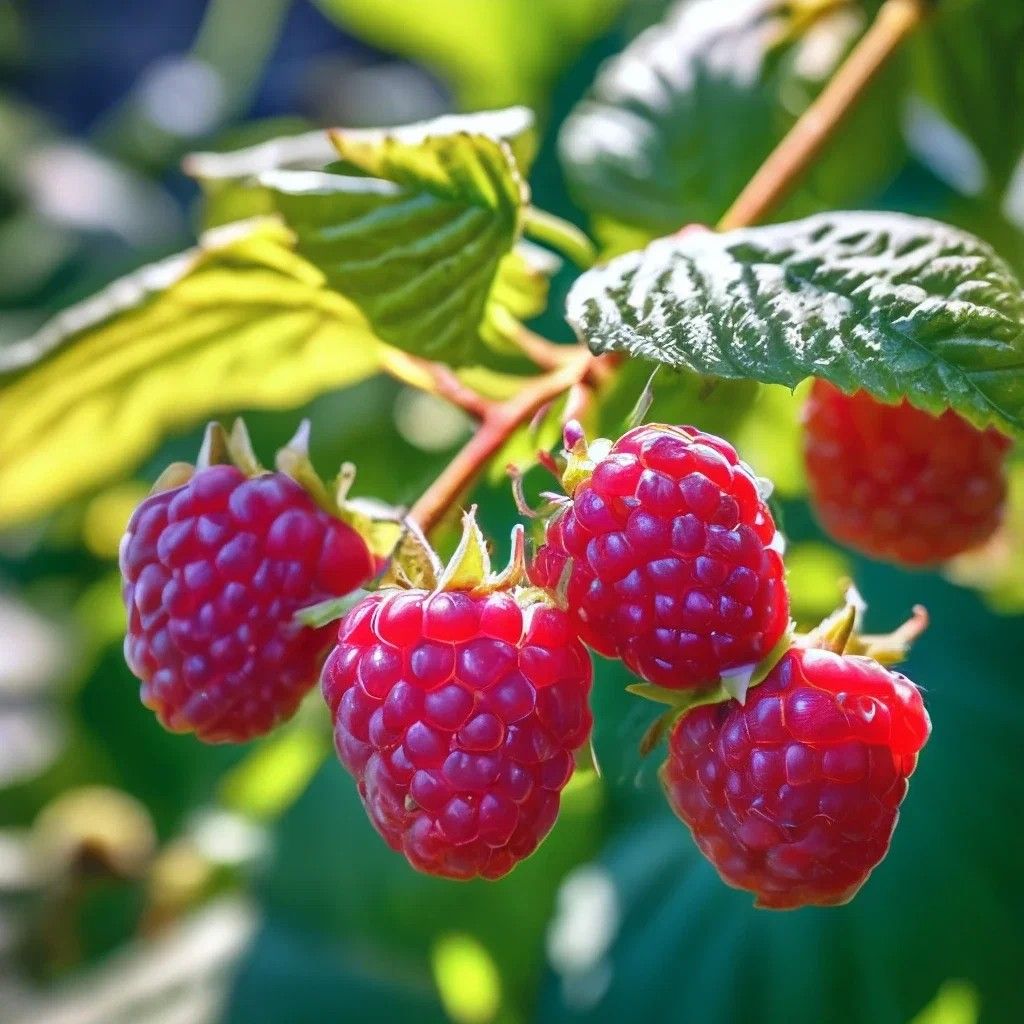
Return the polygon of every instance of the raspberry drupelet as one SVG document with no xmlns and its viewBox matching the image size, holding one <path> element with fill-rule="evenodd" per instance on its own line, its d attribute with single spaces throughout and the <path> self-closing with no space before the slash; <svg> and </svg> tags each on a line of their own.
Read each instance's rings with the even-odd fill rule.
<svg viewBox="0 0 1024 1024">
<path fill-rule="evenodd" d="M 598 653 L 622 660 L 631 671 L 651 684 L 673 689 L 716 687 L 724 676 L 749 670 L 771 653 L 788 629 L 789 609 L 779 535 L 754 475 L 725 440 L 694 428 L 651 424 L 632 429 L 613 444 L 596 441 L 580 456 L 571 455 L 565 481 L 569 494 L 547 524 L 545 541 L 530 568 L 533 582 L 561 595 L 583 640 Z M 582 473 L 572 468 L 573 459 L 586 467 Z"/>
</svg>

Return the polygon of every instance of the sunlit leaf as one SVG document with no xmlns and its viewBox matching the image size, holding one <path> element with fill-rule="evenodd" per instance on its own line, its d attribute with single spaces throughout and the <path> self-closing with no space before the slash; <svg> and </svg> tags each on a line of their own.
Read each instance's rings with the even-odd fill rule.
<svg viewBox="0 0 1024 1024">
<path fill-rule="evenodd" d="M 414 0 L 316 0 L 323 9 L 337 19 L 343 27 L 372 44 L 424 64 L 440 73 L 452 86 L 463 109 L 473 109 L 519 102 L 537 106 L 548 102 L 550 84 L 556 73 L 573 59 L 578 51 L 607 27 L 623 0 L 485 0 L 433 0 L 429 4 Z"/>
<path fill-rule="evenodd" d="M 27 519 L 115 477 L 137 463 L 163 435 L 215 413 L 243 407 L 292 407 L 323 391 L 349 384 L 377 371 L 379 344 L 355 305 L 325 287 L 322 274 L 293 253 L 288 230 L 266 221 L 222 230 L 204 237 L 199 248 L 121 279 L 96 296 L 63 312 L 28 340 L 0 349 L 0 420 L 0 526 Z"/>
<path fill-rule="evenodd" d="M 506 350 L 520 319 L 536 315 L 546 304 L 548 278 L 557 270 L 557 260 L 519 242 L 528 192 L 523 176 L 537 148 L 532 115 L 523 107 L 459 117 L 450 116 L 390 129 L 339 129 L 331 132 L 333 154 L 323 152 L 323 140 L 314 134 L 268 142 L 244 151 L 191 156 L 186 168 L 202 181 L 215 212 L 223 208 L 277 212 L 296 233 L 298 251 L 323 272 L 329 286 L 355 303 L 383 341 L 409 351 L 455 363 L 471 363 L 486 358 L 486 349 Z"/>
<path fill-rule="evenodd" d="M 810 375 L 826 379 L 849 392 L 862 388 L 888 403 L 904 397 L 934 413 L 951 406 L 981 427 L 993 422 L 1009 430 L 1024 430 L 1024 293 L 1009 267 L 979 238 L 937 222 L 899 214 L 834 213 L 785 224 L 724 233 L 700 232 L 654 242 L 643 251 L 623 256 L 578 278 L 567 300 L 568 320 L 596 352 L 620 351 L 706 375 L 794 385 Z"/>
</svg>

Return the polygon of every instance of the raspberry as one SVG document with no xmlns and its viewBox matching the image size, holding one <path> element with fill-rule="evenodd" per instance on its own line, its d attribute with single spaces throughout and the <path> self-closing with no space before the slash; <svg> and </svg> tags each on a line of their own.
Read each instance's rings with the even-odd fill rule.
<svg viewBox="0 0 1024 1024">
<path fill-rule="evenodd" d="M 243 741 L 264 733 L 291 714 L 314 683 L 334 633 L 331 625 L 316 630 L 295 624 L 293 614 L 301 608 L 351 591 L 375 574 L 375 559 L 356 530 L 319 508 L 300 484 L 278 471 L 250 477 L 231 464 L 198 469 L 184 485 L 151 495 L 135 510 L 121 544 L 120 561 L 128 620 L 125 654 L 130 669 L 142 681 L 141 697 L 168 730 L 191 731 L 207 742 Z"/>
<path fill-rule="evenodd" d="M 1004 462 L 1011 441 L 994 429 L 978 430 L 950 409 L 937 417 L 908 404 L 883 405 L 863 391 L 850 397 L 825 381 L 815 380 L 805 410 L 804 455 L 813 504 L 824 528 L 836 539 L 870 556 L 913 567 L 943 561 L 988 539 L 1000 524 L 1006 492 Z"/>
<path fill-rule="evenodd" d="M 910 681 L 868 657 L 835 654 L 829 651 L 795 648 L 787 653 L 762 684 L 752 689 L 744 706 L 733 700 L 694 708 L 678 719 L 670 734 L 669 755 L 660 773 L 669 803 L 727 884 L 756 893 L 756 905 L 779 910 L 811 905 L 831 906 L 849 902 L 887 852 L 902 800 L 931 726 L 919 692 Z"/>
<path fill-rule="evenodd" d="M 581 638 L 599 654 L 621 658 L 633 673 L 653 684 L 676 690 L 717 685 L 722 676 L 755 664 L 768 656 L 788 627 L 788 599 L 776 527 L 752 473 L 726 441 L 691 427 L 648 425 L 632 429 L 610 447 L 547 525 L 545 541 L 530 568 L 533 582 L 554 591 L 567 581 L 566 601 Z"/>
<path fill-rule="evenodd" d="M 590 660 L 564 612 L 539 604 L 523 608 L 511 592 L 429 591 L 381 591 L 362 600 L 341 623 L 338 644 L 325 664 L 321 685 L 334 720 L 336 749 L 342 762 L 355 777 L 369 817 L 386 842 L 421 872 L 455 879 L 502 877 L 537 847 L 557 818 L 561 791 L 574 771 L 573 752 L 588 739 L 591 723 L 588 699 L 592 674 Z"/>
</svg>

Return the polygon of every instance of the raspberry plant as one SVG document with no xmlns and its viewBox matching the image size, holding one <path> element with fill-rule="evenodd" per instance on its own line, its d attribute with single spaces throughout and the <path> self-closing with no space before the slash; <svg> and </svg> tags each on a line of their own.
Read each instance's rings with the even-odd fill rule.
<svg viewBox="0 0 1024 1024">
<path fill-rule="evenodd" d="M 205 229 L 195 250 L 139 271 L 19 344 L 2 348 L 0 522 L 21 521 L 105 484 L 148 455 L 158 434 L 245 407 L 290 408 L 381 373 L 453 406 L 474 422 L 473 435 L 402 508 L 348 497 L 349 469 L 329 488 L 313 473 L 301 432 L 270 472 L 259 466 L 240 425 L 229 438 L 213 423 L 197 466 L 171 465 L 130 519 L 120 555 L 127 617 L 126 659 L 160 724 L 213 744 L 271 735 L 319 682 L 335 750 L 374 829 L 415 870 L 447 880 L 498 879 L 520 868 L 551 832 L 573 779 L 598 776 L 606 759 L 644 788 L 645 757 L 661 746 L 663 796 L 723 879 L 773 910 L 849 903 L 884 859 L 932 726 L 921 689 L 891 667 L 923 629 L 924 612 L 886 638 L 862 635 L 860 598 L 820 626 L 790 619 L 804 606 L 800 579 L 787 579 L 783 516 L 794 504 L 768 478 L 776 427 L 764 397 L 803 386 L 802 448 L 811 504 L 827 537 L 873 560 L 970 576 L 975 561 L 1005 556 L 1014 437 L 1024 430 L 1024 295 L 1012 261 L 970 230 L 919 215 L 861 210 L 861 195 L 891 178 L 902 157 L 893 108 L 877 98 L 899 78 L 898 52 L 933 14 L 926 0 L 888 0 L 820 87 L 812 87 L 795 50 L 844 3 L 745 0 L 711 15 L 711 0 L 681 3 L 605 66 L 558 141 L 570 189 L 592 218 L 590 234 L 534 205 L 529 182 L 539 143 L 533 113 L 517 106 L 384 129 L 346 129 L 225 153 L 195 153 L 185 164 L 205 192 Z M 94 444 L 99 412 L 119 408 L 136 364 L 187 382 L 107 446 Z M 509 568 L 491 572 L 489 546 L 470 506 L 510 476 L 482 519 L 517 519 Z M 564 316 L 576 340 L 557 343 L 533 329 L 568 276 Z M 727 135 L 726 174 L 708 175 L 703 141 L 728 120 L 750 127 Z M 404 474 L 369 443 L 345 454 L 381 476 Z M 601 691 L 615 662 L 629 706 Z M 721 90 L 722 110 L 701 104 L 708 83 Z M 744 91 L 753 53 L 759 91 Z M 674 851 L 689 840 L 675 821 Z"/>
</svg>

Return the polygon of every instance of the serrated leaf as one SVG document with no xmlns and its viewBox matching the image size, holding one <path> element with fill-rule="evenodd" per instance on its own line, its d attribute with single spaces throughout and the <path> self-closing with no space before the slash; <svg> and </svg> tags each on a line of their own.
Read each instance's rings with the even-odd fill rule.
<svg viewBox="0 0 1024 1024">
<path fill-rule="evenodd" d="M 97 295 L 58 315 L 31 338 L 0 350 L 0 526 L 30 518 L 118 476 L 145 456 L 164 433 L 234 408 L 295 406 L 328 389 L 344 386 L 376 372 L 382 349 L 356 306 L 324 287 L 323 275 L 292 252 L 290 232 L 278 223 L 263 220 L 209 233 L 195 249 L 122 278 Z"/>
<path fill-rule="evenodd" d="M 468 186 L 466 196 L 477 202 L 489 189 L 483 182 L 495 172 L 489 163 L 498 168 L 493 184 L 497 192 L 505 189 L 503 162 L 476 141 L 486 139 L 496 148 L 504 144 L 511 152 L 516 167 L 524 178 L 529 171 L 537 152 L 538 141 L 534 117 L 530 109 L 521 105 L 466 114 L 446 115 L 413 124 L 385 128 L 335 129 L 329 133 L 341 160 L 350 162 L 364 173 L 418 187 L 429 181 L 443 197 L 450 197 L 463 182 Z"/>
<path fill-rule="evenodd" d="M 610 251 L 622 252 L 691 222 L 714 224 L 824 84 L 864 24 L 855 7 L 815 19 L 784 0 L 685 0 L 674 5 L 661 22 L 640 35 L 623 52 L 602 67 L 591 90 L 567 118 L 560 136 L 560 153 L 577 202 L 594 215 L 594 228 Z M 890 67 L 866 95 L 778 216 L 782 220 L 863 199 L 894 173 L 903 150 L 899 130 L 899 104 L 894 97 L 902 89 L 902 70 Z"/>
<path fill-rule="evenodd" d="M 225 203 L 224 190 L 239 189 L 245 201 L 261 209 L 268 204 L 296 231 L 298 251 L 325 274 L 329 286 L 357 304 L 380 339 L 408 351 L 457 364 L 480 362 L 490 350 L 511 351 L 509 335 L 516 330 L 520 318 L 536 315 L 546 305 L 547 281 L 558 265 L 551 259 L 540 260 L 519 243 L 528 191 L 520 170 L 531 162 L 536 145 L 531 112 L 520 107 L 461 117 L 449 116 L 399 128 L 332 131 L 331 138 L 341 159 L 316 170 L 290 170 L 288 165 L 323 157 L 315 137 L 279 140 L 240 153 L 195 155 L 187 165 L 219 205 Z"/>
<path fill-rule="evenodd" d="M 969 234 L 931 220 L 895 214 L 835 212 L 781 225 L 716 234 L 705 231 L 659 241 L 579 277 L 567 300 L 567 319 L 596 352 L 620 351 L 702 374 L 793 386 L 808 376 L 822 377 L 847 391 L 864 389 L 887 403 L 905 398 L 934 413 L 950 406 L 981 427 L 991 423 L 1018 432 L 1024 429 L 1024 296 L 1012 271 L 987 244 Z"/>
<path fill-rule="evenodd" d="M 199 181 L 205 196 L 204 224 L 208 227 L 224 222 L 222 211 L 227 210 L 233 219 L 272 212 L 275 204 L 260 180 L 261 176 L 275 170 L 321 170 L 389 178 L 386 167 L 370 170 L 365 164 L 374 162 L 384 148 L 399 140 L 407 151 L 415 151 L 433 137 L 465 134 L 484 137 L 509 146 L 520 175 L 526 177 L 536 155 L 538 142 L 535 123 L 531 111 L 523 106 L 458 116 L 448 115 L 408 125 L 384 129 L 338 129 L 354 159 L 338 162 L 338 151 L 328 131 L 318 130 L 273 138 L 244 148 L 221 152 L 200 152 L 189 154 L 183 164 L 185 171 Z"/>
<path fill-rule="evenodd" d="M 341 24 L 344 29 L 382 49 L 422 63 L 439 73 L 451 86 L 464 110 L 521 102 L 536 106 L 549 101 L 551 80 L 587 42 L 600 34 L 610 23 L 623 0 L 484 0 L 431 0 L 430 4 L 411 0 L 318 0 L 319 6 Z"/>
</svg>

